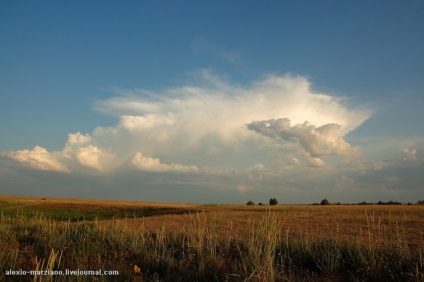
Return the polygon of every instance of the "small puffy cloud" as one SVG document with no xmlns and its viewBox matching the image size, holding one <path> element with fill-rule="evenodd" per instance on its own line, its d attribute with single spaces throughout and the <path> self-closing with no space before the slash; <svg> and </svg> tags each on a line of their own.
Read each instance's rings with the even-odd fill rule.
<svg viewBox="0 0 424 282">
<path fill-rule="evenodd" d="M 197 172 L 198 168 L 195 166 L 187 166 L 179 164 L 172 163 L 168 164 L 161 163 L 158 158 L 152 158 L 141 155 L 143 154 L 139 152 L 131 159 L 131 164 L 136 168 L 141 171 L 156 172 L 182 172 L 186 173 L 191 172 Z"/>
<path fill-rule="evenodd" d="M 101 149 L 91 144 L 93 138 L 88 134 L 84 135 L 78 132 L 79 133 L 68 134 L 68 140 L 63 150 L 59 151 L 50 152 L 46 149 L 36 145 L 32 150 L 20 150 L 6 153 L 2 155 L 19 163 L 27 167 L 40 170 L 63 172 L 73 172 L 84 171 L 85 168 L 89 168 L 99 172 L 104 172 L 113 165 L 115 154 L 109 152 Z"/>
<path fill-rule="evenodd" d="M 46 149 L 39 146 L 35 146 L 32 150 L 20 150 L 6 153 L 5 156 L 14 160 L 28 167 L 39 170 L 53 171 L 62 172 L 71 172 L 66 165 L 60 161 L 61 156 L 60 152 L 56 152 L 50 153 Z"/>
<path fill-rule="evenodd" d="M 84 135 L 79 132 L 75 133 L 68 134 L 68 139 L 67 144 L 69 145 L 73 145 L 78 144 L 76 145 L 83 144 L 88 144 L 91 140 L 91 136 L 87 134 Z"/>
<path fill-rule="evenodd" d="M 68 134 L 68 140 L 64 148 L 61 152 L 61 155 L 65 158 L 67 162 L 71 163 L 76 162 L 78 166 L 73 163 L 74 171 L 81 170 L 81 168 L 89 168 L 99 172 L 105 172 L 113 166 L 115 158 L 115 154 L 110 152 L 106 149 L 99 148 L 93 144 L 94 141 L 91 135 L 87 134 L 82 134 L 79 132 L 71 134 Z"/>
<path fill-rule="evenodd" d="M 403 148 L 402 151 L 406 154 L 406 158 L 404 159 L 416 159 L 417 157 L 417 153 L 416 149 Z"/>
</svg>

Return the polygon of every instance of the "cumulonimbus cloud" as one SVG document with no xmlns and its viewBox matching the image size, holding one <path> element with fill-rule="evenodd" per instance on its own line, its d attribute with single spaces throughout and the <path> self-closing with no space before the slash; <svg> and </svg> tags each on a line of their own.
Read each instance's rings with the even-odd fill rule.
<svg viewBox="0 0 424 282">
<path fill-rule="evenodd" d="M 326 155 L 347 156 L 354 151 L 342 137 L 361 125 L 370 115 L 369 110 L 357 108 L 352 109 L 343 104 L 344 99 L 313 91 L 309 81 L 301 76 L 285 76 L 269 75 L 246 86 L 235 85 L 203 69 L 200 73 L 201 80 L 194 85 L 170 88 L 157 92 L 141 90 L 119 90 L 116 97 L 95 102 L 94 109 L 100 112 L 118 116 L 119 122 L 113 127 L 97 127 L 92 133 L 86 134 L 77 133 L 69 134 L 68 140 L 62 151 L 50 152 L 40 147 L 29 150 L 7 152 L 6 156 L 35 169 L 63 171 L 77 171 L 81 168 L 89 168 L 95 171 L 106 172 L 125 166 L 145 171 L 192 172 L 201 171 L 202 166 L 217 166 L 228 167 L 229 163 L 249 161 L 244 167 L 248 167 L 257 162 L 254 158 L 266 142 L 273 138 L 291 142 L 295 139 L 301 149 L 296 152 L 300 155 L 310 154 L 310 161 L 323 165 L 321 158 Z"/>
</svg>

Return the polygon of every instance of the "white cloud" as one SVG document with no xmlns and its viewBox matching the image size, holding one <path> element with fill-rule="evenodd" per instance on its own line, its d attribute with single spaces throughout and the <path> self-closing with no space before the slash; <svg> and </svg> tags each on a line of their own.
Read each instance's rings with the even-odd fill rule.
<svg viewBox="0 0 424 282">
<path fill-rule="evenodd" d="M 108 127 L 96 127 L 92 133 L 83 134 L 79 133 L 69 134 L 68 140 L 62 151 L 49 153 L 46 149 L 40 150 L 8 152 L 8 156 L 25 165 L 38 169 L 61 171 L 86 172 L 85 168 L 105 173 L 130 165 L 138 170 L 153 171 L 194 172 L 200 167 L 209 171 L 216 171 L 233 167 L 245 169 L 255 163 L 262 162 L 268 169 L 272 169 L 270 157 L 264 150 L 279 138 L 293 144 L 285 148 L 292 150 L 291 159 L 315 167 L 324 166 L 323 155 L 350 156 L 355 152 L 342 137 L 361 125 L 371 115 L 367 109 L 349 109 L 343 105 L 343 99 L 312 91 L 309 80 L 300 76 L 285 76 L 269 75 L 258 81 L 246 86 L 235 85 L 207 71 L 202 70 L 197 84 L 171 88 L 156 93 L 143 90 L 119 90 L 119 96 L 96 102 L 93 108 L 100 112 L 116 115 L 119 120 L 116 125 Z M 265 126 L 266 122 L 270 123 L 270 129 Z M 150 156 L 160 156 L 160 160 Z"/>
<path fill-rule="evenodd" d="M 64 148 L 61 152 L 61 156 L 66 159 L 66 161 L 73 165 L 75 171 L 81 170 L 81 168 L 89 168 L 94 170 L 98 172 L 105 172 L 109 170 L 114 167 L 115 159 L 116 158 L 115 154 L 106 149 L 99 148 L 99 147 L 92 144 L 96 142 L 91 135 L 87 134 L 84 135 L 79 132 L 71 134 L 69 134 L 67 143 Z M 76 167 L 72 162 L 76 162 L 80 167 Z"/>
<path fill-rule="evenodd" d="M 377 202 L 386 191 L 402 191 L 405 200 L 412 195 L 422 195 L 424 159 L 424 144 L 422 136 L 393 138 L 369 137 L 354 140 L 354 133 L 346 137 L 372 115 L 366 108 L 348 106 L 345 99 L 314 91 L 306 78 L 299 76 L 285 76 L 269 75 L 249 85 L 235 85 L 207 71 L 201 71 L 198 82 L 155 92 L 143 90 L 117 90 L 116 96 L 95 103 L 94 107 L 96 111 L 116 116 L 116 124 L 106 127 L 98 127 L 88 133 L 71 133 L 61 151 L 50 151 L 39 146 L 29 149 L 0 153 L 0 180 L 12 187 L 39 187 L 45 183 L 46 175 L 51 176 L 50 190 L 54 191 L 62 179 L 77 179 L 78 185 L 68 184 L 69 187 L 91 187 L 91 181 L 98 180 L 98 191 L 104 188 L 104 178 L 90 176 L 100 174 L 107 177 L 110 191 L 114 190 L 117 183 L 136 193 L 141 185 L 151 192 L 151 200 L 158 200 L 154 191 L 159 190 L 166 197 L 170 188 L 193 189 L 198 188 L 203 197 L 220 197 L 216 191 L 239 197 L 239 192 L 249 195 L 290 195 L 291 191 L 306 192 L 303 201 L 312 202 L 325 193 L 346 193 L 363 201 L 370 194 Z M 16 170 L 16 164 L 37 170 L 67 172 L 60 178 L 53 174 L 38 173 Z M 339 201 L 351 201 L 347 198 Z"/>
<path fill-rule="evenodd" d="M 263 120 L 283 118 L 288 118 L 296 124 L 301 124 L 308 121 L 316 127 L 320 127 L 327 124 L 338 124 L 339 135 L 342 136 L 358 127 L 365 120 L 370 116 L 369 110 L 349 109 L 342 105 L 342 99 L 323 94 L 312 92 L 309 81 L 303 77 L 283 76 L 271 75 L 247 87 L 240 87 L 223 80 L 207 71 L 201 71 L 203 82 L 201 86 L 187 86 L 167 89 L 161 93 L 156 93 L 141 91 L 132 90 L 127 93 L 120 92 L 125 96 L 114 97 L 98 102 L 95 107 L 98 111 L 121 115 L 119 128 L 144 138 L 139 141 L 149 147 L 169 145 L 173 148 L 177 147 L 181 150 L 203 147 L 204 151 L 219 152 L 219 148 L 226 147 L 236 148 L 258 137 L 251 131 L 246 129 L 246 125 L 256 120 Z M 334 129 L 327 129 L 333 133 Z M 327 130 L 323 126 L 322 131 Z M 147 150 L 142 147 L 141 151 Z"/>
<path fill-rule="evenodd" d="M 198 172 L 198 168 L 195 166 L 187 166 L 179 164 L 172 163 L 168 164 L 161 163 L 158 158 L 152 158 L 141 155 L 143 154 L 139 152 L 131 159 L 131 164 L 139 170 L 141 171 L 158 172 Z"/>
<path fill-rule="evenodd" d="M 261 121 L 255 121 L 247 125 L 249 129 L 279 142 L 287 142 L 293 144 L 297 150 L 298 156 L 306 160 L 309 165 L 319 167 L 324 165 L 324 161 L 320 157 L 333 155 L 336 156 L 347 156 L 347 157 L 356 155 L 357 149 L 351 147 L 341 136 L 341 126 L 335 123 L 327 124 L 317 127 L 307 122 L 300 124 L 291 125 L 290 119 L 286 118 L 280 119 L 273 119 Z M 295 162 L 299 163 L 299 158 L 294 158 Z"/>
<path fill-rule="evenodd" d="M 105 150 L 103 150 L 91 144 L 93 138 L 88 134 L 84 135 L 78 132 L 79 133 L 69 134 L 67 143 L 65 145 L 63 150 L 59 151 L 50 152 L 46 149 L 36 145 L 32 150 L 21 150 L 5 153 L 3 155 L 18 162 L 27 167 L 39 170 L 55 171 L 62 172 L 78 172 L 85 171 L 85 168 L 89 168 L 99 172 L 105 172 L 112 166 L 113 166 L 115 155 Z"/>
<path fill-rule="evenodd" d="M 32 150 L 20 150 L 6 153 L 5 156 L 10 158 L 28 167 L 39 170 L 53 171 L 62 172 L 71 172 L 66 165 L 60 161 L 60 153 L 56 152 L 50 153 L 46 149 L 39 146 L 35 146 Z"/>
<path fill-rule="evenodd" d="M 68 139 L 67 144 L 71 145 L 76 144 L 88 144 L 91 140 L 91 136 L 87 134 L 84 135 L 79 132 L 72 134 L 68 134 Z"/>
<path fill-rule="evenodd" d="M 99 160 L 102 154 L 102 151 L 98 148 L 92 145 L 88 145 L 90 146 L 78 148 L 77 152 L 76 153 L 76 157 L 80 164 L 85 167 L 92 168 L 99 171 L 103 171 L 103 168 Z"/>
</svg>

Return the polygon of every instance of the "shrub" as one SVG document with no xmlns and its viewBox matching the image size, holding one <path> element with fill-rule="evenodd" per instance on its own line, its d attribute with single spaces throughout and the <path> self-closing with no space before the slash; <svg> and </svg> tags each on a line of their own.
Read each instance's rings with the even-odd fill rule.
<svg viewBox="0 0 424 282">
<path fill-rule="evenodd" d="M 324 198 L 321 202 L 321 205 L 331 205 L 330 201 L 329 200 L 325 198 L 325 200 Z"/>
<path fill-rule="evenodd" d="M 254 205 L 256 204 L 252 201 L 250 199 L 247 203 L 247 205 Z"/>
<path fill-rule="evenodd" d="M 275 205 L 279 203 L 278 202 L 276 198 L 272 198 L 269 200 L 269 204 L 271 205 Z"/>
<path fill-rule="evenodd" d="M 403 203 L 399 202 L 398 202 L 390 200 L 391 201 L 385 202 L 380 201 L 376 204 L 379 205 L 400 205 Z"/>
</svg>

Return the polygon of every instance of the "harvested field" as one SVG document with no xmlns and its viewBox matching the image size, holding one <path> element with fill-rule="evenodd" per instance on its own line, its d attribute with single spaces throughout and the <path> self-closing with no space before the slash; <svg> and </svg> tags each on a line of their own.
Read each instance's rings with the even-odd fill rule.
<svg viewBox="0 0 424 282">
<path fill-rule="evenodd" d="M 116 269 L 123 280 L 171 281 L 220 281 L 345 280 L 359 281 L 364 280 L 407 280 L 416 281 L 424 278 L 424 240 L 423 236 L 424 216 L 424 207 L 419 205 L 376 206 L 339 205 L 327 206 L 289 205 L 263 206 L 229 205 L 207 205 L 71 199 L 0 197 L 0 247 L 5 250 L 0 256 L 0 280 L 8 279 L 4 274 L 7 269 L 25 268 L 30 269 Z M 101 281 L 115 281 L 104 277 L 95 277 Z M 94 277 L 87 277 L 80 281 L 93 281 Z"/>
<path fill-rule="evenodd" d="M 204 212 L 216 229 L 223 233 L 231 232 L 235 234 L 244 233 L 247 222 L 258 223 L 267 211 L 275 212 L 280 223 L 282 231 L 314 237 L 330 237 L 348 241 L 357 240 L 365 243 L 372 238 L 374 240 L 406 240 L 411 247 L 424 246 L 424 206 L 378 206 L 374 205 L 364 206 L 349 205 L 327 206 L 286 205 L 272 206 L 259 206 L 255 207 L 234 205 L 221 205 L 217 206 L 201 205 L 185 206 L 187 213 L 178 215 L 169 214 L 143 218 L 125 219 L 127 225 L 136 227 L 142 225 L 147 229 L 154 230 L 163 226 L 179 230 L 187 229 L 192 223 L 192 217 L 189 213 L 196 211 Z M 100 223 L 107 225 L 108 221 Z"/>
</svg>

